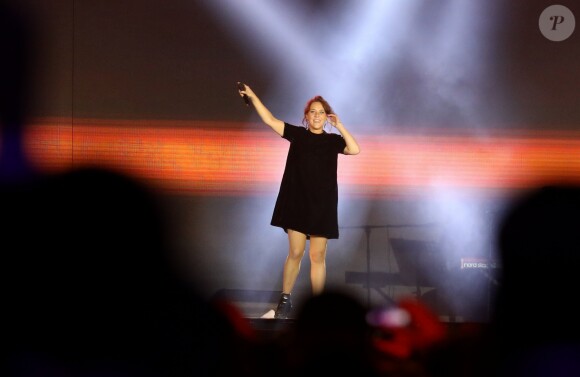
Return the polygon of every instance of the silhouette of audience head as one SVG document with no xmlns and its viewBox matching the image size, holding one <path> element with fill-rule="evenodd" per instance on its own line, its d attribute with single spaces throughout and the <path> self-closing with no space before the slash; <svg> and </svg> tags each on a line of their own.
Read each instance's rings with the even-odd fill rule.
<svg viewBox="0 0 580 377">
<path fill-rule="evenodd" d="M 367 308 L 356 298 L 344 292 L 329 289 L 322 293 L 311 297 L 302 304 L 297 313 L 288 346 L 288 362 L 290 375 L 332 375 L 336 373 L 363 375 L 372 375 L 374 372 L 371 336 L 371 329 L 366 320 Z"/>
<path fill-rule="evenodd" d="M 577 269 L 580 263 L 580 187 L 568 185 L 555 185 L 538 188 L 519 199 L 507 213 L 501 224 L 498 237 L 500 258 L 502 266 L 501 288 L 498 294 L 498 301 L 495 307 L 496 319 L 502 327 L 502 334 L 512 334 L 523 343 L 548 340 L 580 339 L 579 327 L 580 309 L 574 304 L 578 279 Z"/>
<path fill-rule="evenodd" d="M 557 375 L 560 368 L 565 365 L 570 371 L 580 372 L 580 315 L 580 309 L 576 301 L 580 261 L 580 186 L 567 184 L 556 184 L 535 189 L 519 198 L 506 213 L 499 229 L 498 240 L 499 254 L 502 266 L 501 282 L 494 308 L 493 324 L 498 336 L 497 346 L 502 356 L 502 367 L 514 375 Z M 552 364 L 561 364 L 555 370 Z M 577 355 L 572 358 L 567 355 Z"/>
<path fill-rule="evenodd" d="M 218 375 L 229 370 L 230 364 L 224 362 L 224 357 L 233 360 L 238 356 L 239 335 L 229 315 L 202 298 L 196 287 L 177 274 L 175 254 L 170 250 L 160 198 L 143 184 L 126 176 L 102 169 L 84 168 L 61 174 L 36 178 L 34 182 L 2 186 L 0 192 L 2 254 L 3 258 L 3 341 L 7 351 L 7 365 L 12 371 L 6 376 L 87 376 L 92 375 L 155 376 Z"/>
</svg>

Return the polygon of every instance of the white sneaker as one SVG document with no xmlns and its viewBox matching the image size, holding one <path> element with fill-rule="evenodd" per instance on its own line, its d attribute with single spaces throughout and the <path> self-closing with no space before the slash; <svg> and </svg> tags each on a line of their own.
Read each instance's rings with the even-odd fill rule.
<svg viewBox="0 0 580 377">
<path fill-rule="evenodd" d="M 272 309 L 271 309 L 260 317 L 261 318 L 270 319 L 274 319 L 275 317 L 275 311 Z"/>
</svg>

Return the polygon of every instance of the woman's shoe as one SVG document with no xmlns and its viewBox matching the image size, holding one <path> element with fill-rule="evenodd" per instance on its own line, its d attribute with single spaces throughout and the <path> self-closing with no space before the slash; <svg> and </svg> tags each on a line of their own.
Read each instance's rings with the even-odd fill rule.
<svg viewBox="0 0 580 377">
<path fill-rule="evenodd" d="M 277 319 L 287 319 L 288 315 L 290 312 L 292 308 L 292 303 L 291 299 L 290 294 L 282 293 L 278 304 L 275 313 L 274 318 Z"/>
</svg>

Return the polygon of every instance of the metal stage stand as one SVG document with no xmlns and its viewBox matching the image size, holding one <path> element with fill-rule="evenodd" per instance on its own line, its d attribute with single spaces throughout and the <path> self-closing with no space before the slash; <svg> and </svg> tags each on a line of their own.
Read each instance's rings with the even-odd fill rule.
<svg viewBox="0 0 580 377">
<path fill-rule="evenodd" d="M 366 241 L 366 274 L 367 296 L 367 305 L 370 306 L 371 304 L 371 289 L 372 285 L 371 272 L 371 259 L 370 236 L 373 229 L 387 229 L 387 241 L 390 249 L 390 238 L 389 229 L 400 228 L 429 227 L 437 224 L 434 223 L 426 223 L 424 224 L 396 224 L 374 225 L 370 225 L 348 226 L 340 227 L 340 229 L 361 229 L 365 231 Z M 386 298 L 393 302 L 392 298 L 388 297 L 384 297 Z"/>
</svg>

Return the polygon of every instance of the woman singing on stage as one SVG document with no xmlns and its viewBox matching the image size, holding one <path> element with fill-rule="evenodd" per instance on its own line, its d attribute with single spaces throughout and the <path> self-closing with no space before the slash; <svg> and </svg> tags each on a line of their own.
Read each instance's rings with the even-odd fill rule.
<svg viewBox="0 0 580 377">
<path fill-rule="evenodd" d="M 240 84 L 239 95 L 249 100 L 264 123 L 279 135 L 290 142 L 284 173 L 272 217 L 271 225 L 284 229 L 288 237 L 289 247 L 283 271 L 282 293 L 273 318 L 286 319 L 292 308 L 291 294 L 298 276 L 307 241 L 309 241 L 309 254 L 311 265 L 310 278 L 313 295 L 317 295 L 323 291 L 326 279 L 326 256 L 328 239 L 339 239 L 337 207 L 338 201 L 337 166 L 338 154 L 357 155 L 360 151 L 359 145 L 324 98 L 320 96 L 313 97 L 305 105 L 302 127 L 290 124 L 274 117 L 248 85 Z M 327 124 L 337 129 L 340 134 L 324 131 Z"/>
</svg>

